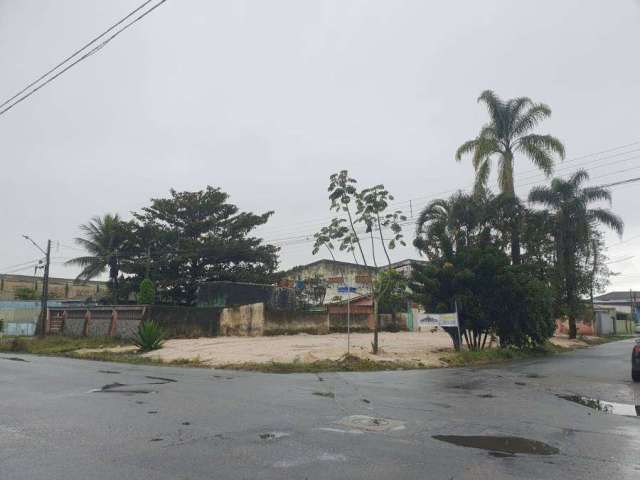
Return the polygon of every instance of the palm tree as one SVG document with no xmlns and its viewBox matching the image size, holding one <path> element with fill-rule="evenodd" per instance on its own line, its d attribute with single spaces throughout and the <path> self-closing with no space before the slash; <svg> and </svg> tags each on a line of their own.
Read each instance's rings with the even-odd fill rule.
<svg viewBox="0 0 640 480">
<path fill-rule="evenodd" d="M 585 187 L 581 185 L 589 179 L 588 173 L 582 169 L 575 172 L 568 180 L 554 178 L 549 187 L 541 186 L 533 188 L 528 196 L 530 202 L 544 205 L 549 209 L 553 224 L 556 252 L 556 262 L 560 279 L 562 300 L 566 304 L 569 320 L 569 338 L 576 338 L 576 317 L 579 306 L 579 290 L 578 253 L 588 249 L 598 223 L 602 224 L 622 236 L 624 226 L 623 221 L 608 209 L 598 208 L 589 208 L 590 203 L 603 200 L 611 202 L 611 194 L 609 190 L 599 186 Z"/>
<path fill-rule="evenodd" d="M 501 99 L 491 90 L 486 90 L 478 97 L 478 102 L 485 103 L 491 120 L 481 130 L 477 137 L 462 144 L 456 152 L 455 157 L 459 162 L 465 154 L 471 154 L 476 175 L 475 188 L 476 192 L 484 191 L 491 171 L 493 158 L 498 160 L 498 182 L 501 193 L 515 198 L 514 179 L 514 158 L 517 153 L 528 158 L 549 177 L 553 173 L 554 155 L 564 158 L 565 152 L 563 144 L 553 136 L 530 133 L 541 121 L 551 115 L 551 110 L 546 104 L 534 103 L 528 97 L 519 97 L 505 101 Z M 515 225 L 512 232 L 511 245 L 512 260 L 514 264 L 520 263 L 519 225 Z"/>
<path fill-rule="evenodd" d="M 117 304 L 118 276 L 120 272 L 122 251 L 127 239 L 125 225 L 118 215 L 107 214 L 102 217 L 95 216 L 86 224 L 80 226 L 81 231 L 85 234 L 83 238 L 76 238 L 75 242 L 87 251 L 88 255 L 75 258 L 65 262 L 69 265 L 79 266 L 83 268 L 75 280 L 79 281 L 86 281 L 94 278 L 108 270 L 109 278 L 112 294 L 112 302 Z"/>
<path fill-rule="evenodd" d="M 416 237 L 413 243 L 415 247 L 422 251 L 430 258 L 442 256 L 447 257 L 478 240 L 482 234 L 489 235 L 488 216 L 489 199 L 485 197 L 458 192 L 447 199 L 437 199 L 432 201 L 420 212 L 416 225 Z"/>
</svg>

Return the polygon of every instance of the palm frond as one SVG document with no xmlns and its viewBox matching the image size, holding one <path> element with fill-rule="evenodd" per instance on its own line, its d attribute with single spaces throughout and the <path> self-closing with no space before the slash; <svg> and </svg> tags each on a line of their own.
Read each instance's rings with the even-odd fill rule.
<svg viewBox="0 0 640 480">
<path fill-rule="evenodd" d="M 565 156 L 565 148 L 561 141 L 555 137 L 548 135 L 529 134 L 519 138 L 516 144 L 516 148 L 522 148 L 528 146 L 534 146 L 544 151 L 549 155 L 553 153 L 557 154 L 563 160 Z"/>
<path fill-rule="evenodd" d="M 504 107 L 504 103 L 497 95 L 494 91 L 490 90 L 484 90 L 478 98 L 478 103 L 484 103 L 489 113 L 493 123 L 497 128 L 499 131 L 504 122 L 504 117 L 503 113 Z"/>
<path fill-rule="evenodd" d="M 493 138 L 487 138 L 479 137 L 474 151 L 472 161 L 474 168 L 477 172 L 481 164 L 485 162 L 490 156 L 494 154 L 501 153 L 499 143 Z"/>
<path fill-rule="evenodd" d="M 463 156 L 474 151 L 478 142 L 478 139 L 474 139 L 468 141 L 464 143 L 456 150 L 455 157 L 456 161 L 461 161 Z"/>
<path fill-rule="evenodd" d="M 558 197 L 556 193 L 553 189 L 546 186 L 534 186 L 530 191 L 528 197 L 528 201 L 531 203 L 536 203 L 545 205 L 549 207 L 554 208 L 558 207 L 559 203 Z"/>
<path fill-rule="evenodd" d="M 612 199 L 611 191 L 605 188 L 597 186 L 591 187 L 586 187 L 582 189 L 581 194 L 581 199 L 586 203 L 594 201 L 608 201 L 610 204 Z"/>
<path fill-rule="evenodd" d="M 617 215 L 607 209 L 601 209 L 591 209 L 587 212 L 589 219 L 595 220 L 611 229 L 621 236 L 624 230 L 624 223 L 622 219 Z"/>
<path fill-rule="evenodd" d="M 476 170 L 476 176 L 474 184 L 474 194 L 480 196 L 486 194 L 486 188 L 491 168 L 491 160 L 487 157 L 479 166 Z"/>
<path fill-rule="evenodd" d="M 548 152 L 544 150 L 532 143 L 522 143 L 518 146 L 518 150 L 525 154 L 538 168 L 544 172 L 547 177 L 553 173 L 554 161 L 548 153 Z"/>
<path fill-rule="evenodd" d="M 529 109 L 515 120 L 512 129 L 512 134 L 515 136 L 520 136 L 536 127 L 543 119 L 548 118 L 551 114 L 551 109 L 546 105 L 541 103 L 532 105 Z"/>
<path fill-rule="evenodd" d="M 583 183 L 589 179 L 589 173 L 584 169 L 579 169 L 572 175 L 566 183 L 570 184 L 572 187 L 577 188 Z"/>
</svg>

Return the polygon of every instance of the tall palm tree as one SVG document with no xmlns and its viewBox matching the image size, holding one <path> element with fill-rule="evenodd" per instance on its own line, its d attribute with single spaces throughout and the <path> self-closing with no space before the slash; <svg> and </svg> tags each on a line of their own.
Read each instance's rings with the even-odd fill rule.
<svg viewBox="0 0 640 480">
<path fill-rule="evenodd" d="M 478 97 L 478 102 L 484 103 L 490 116 L 489 123 L 483 126 L 477 137 L 462 144 L 456 152 L 455 157 L 458 162 L 464 156 L 470 153 L 476 174 L 475 188 L 476 192 L 483 191 L 486 187 L 494 158 L 498 163 L 498 182 L 501 193 L 515 198 L 514 179 L 514 159 L 517 153 L 527 158 L 531 161 L 548 176 L 552 175 L 554 164 L 554 155 L 564 159 L 565 151 L 563 144 L 553 136 L 530 133 L 540 122 L 551 115 L 551 110 L 546 104 L 534 103 L 526 96 L 502 101 L 492 90 L 486 90 Z M 520 263 L 519 225 L 515 225 L 511 237 L 511 250 L 513 264 Z"/>
<path fill-rule="evenodd" d="M 75 242 L 87 251 L 89 255 L 73 258 L 65 263 L 69 265 L 79 266 L 83 268 L 75 280 L 86 281 L 94 278 L 108 270 L 113 302 L 117 304 L 118 278 L 121 268 L 121 261 L 122 251 L 127 239 L 125 224 L 118 215 L 107 214 L 102 217 L 95 216 L 86 224 L 80 226 L 80 230 L 84 233 L 83 237 L 76 238 Z"/>
<path fill-rule="evenodd" d="M 533 188 L 529 195 L 529 202 L 545 205 L 550 211 L 553 225 L 556 248 L 556 261 L 561 284 L 561 293 L 568 312 L 570 338 L 576 338 L 576 317 L 579 306 L 579 290 L 578 253 L 587 249 L 599 223 L 622 235 L 624 224 L 621 218 L 605 208 L 589 208 L 590 203 L 606 200 L 611 203 L 611 194 L 609 190 L 599 186 L 583 187 L 583 183 L 589 179 L 588 173 L 582 169 L 575 172 L 568 180 L 554 178 L 549 187 L 541 186 Z"/>
</svg>

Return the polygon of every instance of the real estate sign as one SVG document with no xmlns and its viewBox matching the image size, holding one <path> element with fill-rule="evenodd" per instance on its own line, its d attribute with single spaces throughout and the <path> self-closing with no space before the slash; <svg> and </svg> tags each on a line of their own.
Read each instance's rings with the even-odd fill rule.
<svg viewBox="0 0 640 480">
<path fill-rule="evenodd" d="M 442 327 L 458 327 L 458 317 L 457 312 L 449 313 L 421 313 L 417 317 L 417 321 L 414 322 L 418 331 L 427 330 L 437 326 Z"/>
</svg>

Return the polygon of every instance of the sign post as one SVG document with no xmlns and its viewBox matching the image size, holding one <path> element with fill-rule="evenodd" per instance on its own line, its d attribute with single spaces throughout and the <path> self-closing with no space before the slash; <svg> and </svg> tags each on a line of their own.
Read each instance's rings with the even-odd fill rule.
<svg viewBox="0 0 640 480">
<path fill-rule="evenodd" d="M 355 292 L 356 291 L 355 287 L 350 287 L 346 285 L 344 286 L 338 287 L 338 293 L 347 293 L 347 355 L 350 355 L 350 296 L 351 292 Z"/>
</svg>

